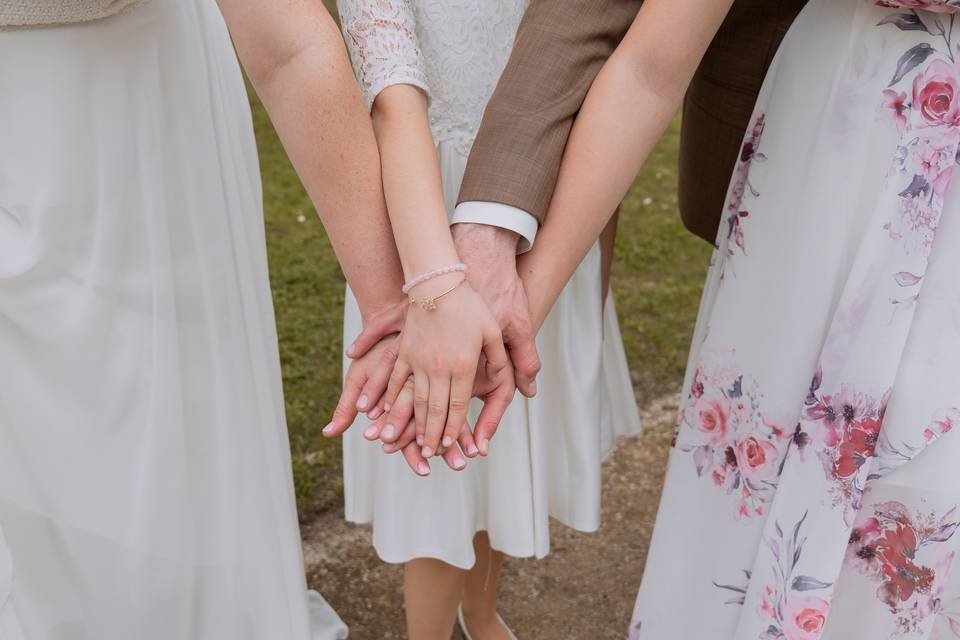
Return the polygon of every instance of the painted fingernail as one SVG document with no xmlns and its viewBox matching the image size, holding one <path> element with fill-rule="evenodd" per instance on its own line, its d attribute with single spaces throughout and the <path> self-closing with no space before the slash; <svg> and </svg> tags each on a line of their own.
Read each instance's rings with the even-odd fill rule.
<svg viewBox="0 0 960 640">
<path fill-rule="evenodd" d="M 389 440 L 394 438 L 395 432 L 395 427 L 391 424 L 387 424 L 384 428 L 382 432 L 382 437 Z"/>
<path fill-rule="evenodd" d="M 366 410 L 369 400 L 368 396 L 364 394 L 359 399 L 357 404 L 357 408 L 361 410 Z"/>
<path fill-rule="evenodd" d="M 430 469 L 426 462 L 420 462 L 418 466 L 418 471 L 421 476 L 428 476 L 430 473 Z"/>
<path fill-rule="evenodd" d="M 442 443 L 444 447 L 448 448 L 452 446 L 453 442 L 453 438 L 449 436 L 445 436 L 442 440 Z"/>
<path fill-rule="evenodd" d="M 378 431 L 377 427 L 374 425 L 370 425 L 364 432 L 364 436 L 368 439 L 373 439 L 377 437 Z"/>
<path fill-rule="evenodd" d="M 375 420 L 384 412 L 379 406 L 374 406 L 368 413 L 368 418 Z"/>
<path fill-rule="evenodd" d="M 470 456 L 476 456 L 479 452 L 477 448 L 473 443 L 467 445 L 467 454 Z"/>
<path fill-rule="evenodd" d="M 424 439 L 424 435 L 417 435 L 416 437 L 416 441 L 418 445 L 419 446 L 423 446 Z"/>
<path fill-rule="evenodd" d="M 479 448 L 482 455 L 487 455 L 489 451 L 489 440 L 485 438 L 481 438 L 479 442 Z"/>
<path fill-rule="evenodd" d="M 429 458 L 433 455 L 434 451 L 431 447 L 427 446 L 424 446 L 421 453 L 424 458 Z"/>
<path fill-rule="evenodd" d="M 328 434 L 332 432 L 335 426 L 333 422 L 331 422 L 323 428 L 322 432 L 325 434 Z"/>
<path fill-rule="evenodd" d="M 466 462 L 464 458 L 458 454 L 453 457 L 453 465 L 455 469 L 460 470 L 466 466 Z"/>
</svg>

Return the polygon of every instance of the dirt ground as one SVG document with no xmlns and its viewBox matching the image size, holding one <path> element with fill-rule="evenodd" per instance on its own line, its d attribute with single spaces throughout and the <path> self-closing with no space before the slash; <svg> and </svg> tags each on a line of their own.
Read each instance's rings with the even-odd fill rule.
<svg viewBox="0 0 960 640">
<path fill-rule="evenodd" d="M 678 398 L 673 396 L 652 403 L 642 411 L 644 431 L 640 437 L 622 441 L 604 465 L 602 528 L 597 534 L 581 534 L 553 522 L 551 554 L 542 561 L 507 559 L 498 608 L 520 640 L 600 640 L 624 638 L 644 564 L 661 491 L 668 447 L 672 436 Z M 352 640 L 400 639 L 404 637 L 400 566 L 381 563 L 371 548 L 369 527 L 346 524 L 337 510 L 325 515 L 303 529 L 308 576 L 311 587 L 320 590 L 350 627 Z"/>
</svg>

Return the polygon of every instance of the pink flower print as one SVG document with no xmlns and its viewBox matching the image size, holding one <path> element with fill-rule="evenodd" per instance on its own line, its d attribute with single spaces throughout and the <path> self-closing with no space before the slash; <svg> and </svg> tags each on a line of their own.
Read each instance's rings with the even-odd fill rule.
<svg viewBox="0 0 960 640">
<path fill-rule="evenodd" d="M 697 421 L 696 425 L 698 429 L 707 439 L 710 444 L 718 445 L 724 442 L 727 434 L 728 420 L 730 411 L 729 400 L 720 394 L 702 395 L 693 406 Z"/>
<path fill-rule="evenodd" d="M 913 88 L 913 104 L 919 111 L 926 123 L 931 126 L 956 126 L 960 120 L 960 96 L 958 96 L 958 84 L 956 67 L 938 58 L 932 62 L 924 71 L 915 77 Z"/>
<path fill-rule="evenodd" d="M 713 469 L 711 474 L 714 484 L 719 487 L 723 487 L 725 484 L 727 479 L 727 475 L 726 466 L 716 465 Z"/>
<path fill-rule="evenodd" d="M 913 8 L 942 13 L 947 13 L 960 12 L 960 0 L 875 0 L 874 2 L 877 6 L 889 8 Z"/>
<path fill-rule="evenodd" d="M 906 104 L 907 96 L 906 92 L 900 92 L 890 89 L 883 90 L 884 100 L 881 107 L 888 110 L 888 114 L 896 125 L 898 132 L 902 134 L 906 127 L 907 123 L 907 115 L 910 107 Z"/>
<path fill-rule="evenodd" d="M 813 596 L 805 598 L 794 595 L 785 602 L 783 614 L 783 632 L 786 640 L 819 640 L 824 628 L 831 604 L 825 599 Z"/>
<path fill-rule="evenodd" d="M 938 144 L 931 140 L 927 140 L 921 145 L 915 157 L 916 173 L 926 179 L 932 186 L 934 193 L 941 198 L 946 194 L 955 160 L 953 145 Z"/>
<path fill-rule="evenodd" d="M 955 408 L 951 408 L 936 417 L 924 431 L 924 439 L 928 444 L 949 432 L 958 424 L 960 424 L 960 410 Z"/>
<path fill-rule="evenodd" d="M 882 573 L 882 565 L 877 546 L 878 542 L 882 536 L 880 523 L 875 516 L 867 520 L 864 525 L 851 530 L 850 539 L 844 562 L 865 577 L 877 579 Z"/>
<path fill-rule="evenodd" d="M 777 470 L 777 463 L 780 456 L 776 446 L 767 440 L 761 440 L 754 436 L 749 436 L 738 444 L 736 450 L 738 465 L 745 478 L 752 481 L 760 481 L 775 477 Z"/>
<path fill-rule="evenodd" d="M 774 620 L 778 619 L 777 605 L 780 600 L 780 595 L 772 585 L 767 585 L 758 608 L 761 616 L 770 618 Z"/>
</svg>

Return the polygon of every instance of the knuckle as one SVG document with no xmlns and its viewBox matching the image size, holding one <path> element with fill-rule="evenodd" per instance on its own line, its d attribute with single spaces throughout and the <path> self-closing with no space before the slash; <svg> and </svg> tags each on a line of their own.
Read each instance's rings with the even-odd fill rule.
<svg viewBox="0 0 960 640">
<path fill-rule="evenodd" d="M 451 398 L 449 406 L 451 412 L 456 412 L 460 413 L 466 411 L 469 403 L 468 400 L 461 398 Z"/>
<path fill-rule="evenodd" d="M 428 404 L 428 397 L 425 393 L 416 392 L 414 395 L 414 401 L 415 405 L 422 406 Z"/>
<path fill-rule="evenodd" d="M 441 356 L 432 356 L 429 362 L 429 370 L 433 373 L 440 373 L 444 371 L 447 367 L 445 359 Z"/>
<path fill-rule="evenodd" d="M 454 361 L 452 368 L 453 373 L 459 376 L 464 375 L 472 371 L 475 367 L 475 363 L 471 364 L 468 358 L 461 356 Z"/>
<path fill-rule="evenodd" d="M 399 358 L 400 354 L 399 348 L 392 344 L 385 347 L 381 357 L 386 361 L 395 361 Z"/>
<path fill-rule="evenodd" d="M 445 408 L 442 402 L 433 401 L 428 403 L 428 413 L 430 416 L 437 417 L 443 415 Z"/>
</svg>

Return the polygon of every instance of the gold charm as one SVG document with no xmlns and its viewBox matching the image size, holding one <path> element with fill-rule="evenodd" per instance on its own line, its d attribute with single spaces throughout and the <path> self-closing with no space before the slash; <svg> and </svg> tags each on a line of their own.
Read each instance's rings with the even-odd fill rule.
<svg viewBox="0 0 960 640">
<path fill-rule="evenodd" d="M 433 297 L 426 297 L 420 300 L 418 300 L 412 296 L 408 299 L 411 305 L 418 305 L 426 311 L 432 311 L 437 309 L 437 300 L 442 297 L 453 291 L 463 284 L 466 280 L 464 279 L 446 291 Z"/>
</svg>

